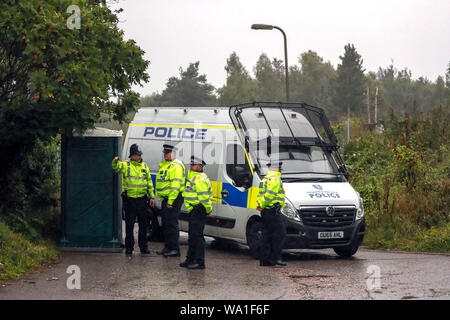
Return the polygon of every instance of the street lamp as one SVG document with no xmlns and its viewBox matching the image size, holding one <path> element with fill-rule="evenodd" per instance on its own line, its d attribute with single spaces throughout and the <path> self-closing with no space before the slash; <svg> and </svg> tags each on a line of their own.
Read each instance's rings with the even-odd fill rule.
<svg viewBox="0 0 450 320">
<path fill-rule="evenodd" d="M 286 92 L 286 97 L 288 103 L 289 101 L 289 89 L 288 70 L 288 66 L 287 45 L 287 38 L 285 32 L 280 28 L 276 26 L 269 25 L 263 24 L 253 24 L 250 29 L 259 30 L 269 30 L 276 29 L 280 31 L 283 35 L 284 39 L 284 44 L 285 62 Z"/>
</svg>

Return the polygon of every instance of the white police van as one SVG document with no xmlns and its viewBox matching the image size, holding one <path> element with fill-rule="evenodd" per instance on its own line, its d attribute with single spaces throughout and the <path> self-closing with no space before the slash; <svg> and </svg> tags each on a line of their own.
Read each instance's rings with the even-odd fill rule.
<svg viewBox="0 0 450 320">
<path fill-rule="evenodd" d="M 212 215 L 208 217 L 204 232 L 208 236 L 236 241 L 248 245 L 253 256 L 257 256 L 262 237 L 262 224 L 256 201 L 260 182 L 267 172 L 269 160 L 276 158 L 283 162 L 282 177 L 286 195 L 286 205 L 282 210 L 287 232 L 284 249 L 310 248 L 314 249 L 333 248 L 339 256 L 350 257 L 357 251 L 365 232 L 364 210 L 361 198 L 347 181 L 348 172 L 338 151 L 338 144 L 323 110 L 303 103 L 255 102 L 223 108 L 140 108 L 129 126 L 123 149 L 122 158 L 126 158 L 130 146 L 136 142 L 143 151 L 143 159 L 148 163 L 154 181 L 159 168 L 159 162 L 163 160 L 163 144 L 170 143 L 179 149 L 177 156 L 189 169 L 190 155 L 202 156 L 207 164 L 204 169 L 212 184 L 214 198 Z M 183 204 L 180 219 L 180 230 L 188 232 L 187 212 Z"/>
</svg>

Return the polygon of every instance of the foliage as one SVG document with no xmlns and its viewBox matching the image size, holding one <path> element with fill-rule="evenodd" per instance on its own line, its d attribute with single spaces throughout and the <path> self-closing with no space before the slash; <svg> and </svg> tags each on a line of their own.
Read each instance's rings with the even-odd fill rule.
<svg viewBox="0 0 450 320">
<path fill-rule="evenodd" d="M 140 98 L 139 108 L 153 106 L 155 106 L 155 99 L 156 99 L 158 95 L 157 93 L 152 93 L 154 94 L 147 95 Z"/>
<path fill-rule="evenodd" d="M 24 237 L 20 234 L 12 232 L 4 223 L 0 222 L 0 280 L 3 280 L 11 278 L 17 278 L 27 271 L 35 268 L 51 261 L 55 261 L 58 257 L 58 253 L 54 245 L 47 242 L 40 241 L 36 242 L 32 242 Z"/>
<path fill-rule="evenodd" d="M 385 68 L 380 67 L 377 73 L 369 73 L 367 76 L 367 83 L 370 90 L 370 101 L 374 101 L 376 88 L 379 88 L 378 99 L 378 108 L 379 118 L 388 118 L 392 109 L 397 117 L 405 113 L 414 113 L 415 111 L 428 112 L 433 108 L 439 106 L 446 107 L 450 107 L 450 87 L 449 82 L 446 82 L 442 76 L 438 76 L 434 83 L 425 78 L 420 77 L 416 80 L 412 79 L 412 71 L 406 68 L 399 70 L 392 64 Z M 447 69 L 446 79 L 450 79 L 449 73 Z"/>
<path fill-rule="evenodd" d="M 262 101 L 286 101 L 285 90 L 285 71 L 284 65 L 282 61 L 275 58 L 271 61 L 266 54 L 262 53 L 260 56 L 254 68 L 254 71 L 259 93 L 259 99 Z"/>
<path fill-rule="evenodd" d="M 449 109 L 435 108 L 425 116 L 418 112 L 400 119 L 396 118 L 393 111 L 382 132 L 367 132 L 345 146 L 344 156 L 351 173 L 351 183 L 363 198 L 368 226 L 365 243 L 371 247 L 377 247 L 412 250 L 448 251 L 450 217 L 448 213 L 450 202 L 449 194 L 450 170 L 449 149 L 450 145 L 449 120 Z"/>
<path fill-rule="evenodd" d="M 161 107 L 208 107 L 215 106 L 216 102 L 216 98 L 213 94 L 214 87 L 207 83 L 206 75 L 199 75 L 199 62 L 189 64 L 188 68 L 184 70 L 180 67 L 179 71 L 180 73 L 180 78 L 174 77 L 169 78 L 166 89 L 160 95 L 156 95 L 153 100 L 154 106 Z"/>
<path fill-rule="evenodd" d="M 219 106 L 226 106 L 259 100 L 258 85 L 256 80 L 252 79 L 242 64 L 239 58 L 234 51 L 227 60 L 225 68 L 227 75 L 226 85 L 216 90 L 219 96 Z"/>
<path fill-rule="evenodd" d="M 11 193 L 3 195 L 7 200 L 2 201 L 0 204 L 1 219 L 11 227 L 13 231 L 26 234 L 30 239 L 34 240 L 42 236 L 57 239 L 59 226 L 59 202 L 60 178 L 60 138 L 57 137 L 46 143 L 38 139 L 33 148 L 21 158 L 17 160 L 16 167 L 3 178 L 6 184 L 2 191 Z"/>
<path fill-rule="evenodd" d="M 132 41 L 123 41 L 123 31 L 119 30 L 117 16 L 106 7 L 83 0 L 54 0 L 44 2 L 35 0 L 17 1 L 10 0 L 2 3 L 0 9 L 1 49 L 0 92 L 2 135 L 8 137 L 9 141 L 36 137 L 45 139 L 60 133 L 71 132 L 72 129 L 83 130 L 92 126 L 99 117 L 101 112 L 113 114 L 115 119 L 124 121 L 124 116 L 138 104 L 138 94 L 131 90 L 131 85 L 147 80 L 148 76 L 145 71 L 149 63 L 142 58 L 144 52 Z M 70 16 L 66 12 L 67 8 L 74 3 L 81 8 L 81 20 L 80 29 L 68 29 L 66 21 Z"/>
<path fill-rule="evenodd" d="M 300 68 L 296 66 L 291 67 L 289 72 L 291 101 L 296 101 L 305 102 L 311 105 L 323 107 L 329 115 L 335 114 L 335 112 L 332 101 L 332 85 L 336 76 L 336 72 L 330 62 L 324 62 L 323 58 L 319 56 L 316 52 L 309 50 L 308 52 L 302 53 L 299 59 Z"/>
<path fill-rule="evenodd" d="M 42 216 L 34 218 L 31 212 L 42 210 L 43 207 L 55 204 L 54 192 L 58 185 L 54 172 L 58 153 L 50 151 L 57 146 L 55 139 L 61 134 L 71 135 L 73 130 L 82 131 L 93 126 L 99 119 L 101 113 L 110 115 L 119 122 L 123 122 L 126 116 L 139 102 L 139 95 L 131 89 L 132 85 L 148 80 L 147 68 L 149 63 L 143 59 L 144 52 L 131 40 L 125 41 L 119 28 L 117 14 L 96 1 L 82 0 L 50 0 L 45 2 L 37 0 L 7 0 L 0 3 L 0 181 L 3 190 L 0 196 L 0 212 L 15 228 L 26 229 L 33 238 L 36 234 L 32 225 L 41 224 Z M 70 5 L 77 5 L 81 11 L 80 28 L 70 29 L 67 23 L 73 13 L 66 13 Z"/>
<path fill-rule="evenodd" d="M 370 122 L 374 122 L 374 109 L 375 93 L 378 88 L 377 102 L 377 121 L 388 119 L 391 108 L 397 117 L 406 112 L 412 113 L 414 110 L 426 112 L 437 106 L 449 107 L 450 103 L 450 61 L 444 77 L 439 76 L 434 83 L 420 76 L 416 81 L 412 77 L 412 72 L 406 68 L 399 71 L 393 64 L 386 68 L 381 68 L 376 72 L 364 73 L 362 57 L 358 53 L 354 45 L 349 44 L 344 47 L 344 53 L 336 70 L 329 61 L 325 62 L 316 52 L 310 50 L 299 55 L 298 64 L 290 65 L 289 70 L 290 92 L 291 101 L 303 102 L 325 109 L 329 120 L 338 121 L 347 116 L 347 106 L 349 106 L 352 118 L 368 119 L 367 110 L 367 97 L 371 108 Z M 259 56 L 251 74 L 246 70 L 236 52 L 232 52 L 226 62 L 225 68 L 227 75 L 226 84 L 216 90 L 218 105 L 224 107 L 235 104 L 256 101 L 285 101 L 285 70 L 283 61 L 275 58 L 271 59 L 264 53 Z M 141 106 L 214 106 L 212 95 L 213 87 L 206 83 L 206 76 L 202 75 L 204 87 L 198 76 L 198 63 L 191 64 L 187 71 L 180 70 L 180 78 L 172 77 L 162 94 L 154 93 L 141 99 Z M 207 102 L 202 102 L 202 98 L 195 100 L 193 96 L 206 97 Z M 369 89 L 369 97 L 365 92 Z M 190 68 L 194 73 L 187 72 Z"/>
</svg>

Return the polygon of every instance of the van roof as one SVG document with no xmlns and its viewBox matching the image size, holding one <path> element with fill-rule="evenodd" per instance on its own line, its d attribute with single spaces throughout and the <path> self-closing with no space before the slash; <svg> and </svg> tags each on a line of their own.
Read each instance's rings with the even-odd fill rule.
<svg viewBox="0 0 450 320">
<path fill-rule="evenodd" d="M 143 108 L 140 108 L 135 115 L 132 123 L 137 124 L 182 123 L 199 123 L 211 125 L 228 125 L 233 126 L 229 113 L 229 108 L 197 107 L 193 108 L 173 107 L 160 107 L 156 108 L 152 107 L 147 107 Z"/>
</svg>

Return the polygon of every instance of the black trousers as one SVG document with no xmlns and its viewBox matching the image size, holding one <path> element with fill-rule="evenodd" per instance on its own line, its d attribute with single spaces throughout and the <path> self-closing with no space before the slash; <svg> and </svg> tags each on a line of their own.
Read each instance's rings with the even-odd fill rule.
<svg viewBox="0 0 450 320">
<path fill-rule="evenodd" d="M 179 251 L 179 223 L 178 221 L 182 204 L 183 204 L 183 198 L 181 192 L 172 204 L 172 209 L 167 209 L 167 197 L 162 202 L 161 207 L 161 213 L 162 225 L 164 237 L 164 249 L 167 251 L 173 251 L 171 250 Z"/>
<path fill-rule="evenodd" d="M 262 220 L 263 224 L 263 243 L 261 249 L 260 256 L 260 260 L 265 262 L 274 263 L 281 258 L 281 254 L 286 234 L 286 229 L 282 219 L 281 213 L 278 211 L 281 209 L 270 208 L 268 209 L 264 209 L 261 213 Z"/>
<path fill-rule="evenodd" d="M 189 263 L 197 263 L 201 265 L 205 265 L 205 240 L 203 234 L 207 216 L 206 211 L 203 205 L 198 205 L 189 213 L 188 246 L 188 250 L 186 260 Z"/>
<path fill-rule="evenodd" d="M 125 216 L 126 230 L 125 245 L 126 249 L 133 249 L 135 241 L 134 238 L 134 228 L 135 222 L 137 217 L 139 227 L 138 236 L 138 243 L 141 250 L 144 250 L 148 248 L 147 232 L 149 219 L 149 215 L 147 210 L 148 204 L 147 197 L 142 197 L 138 198 L 128 198 L 124 204 L 125 210 Z"/>
</svg>

